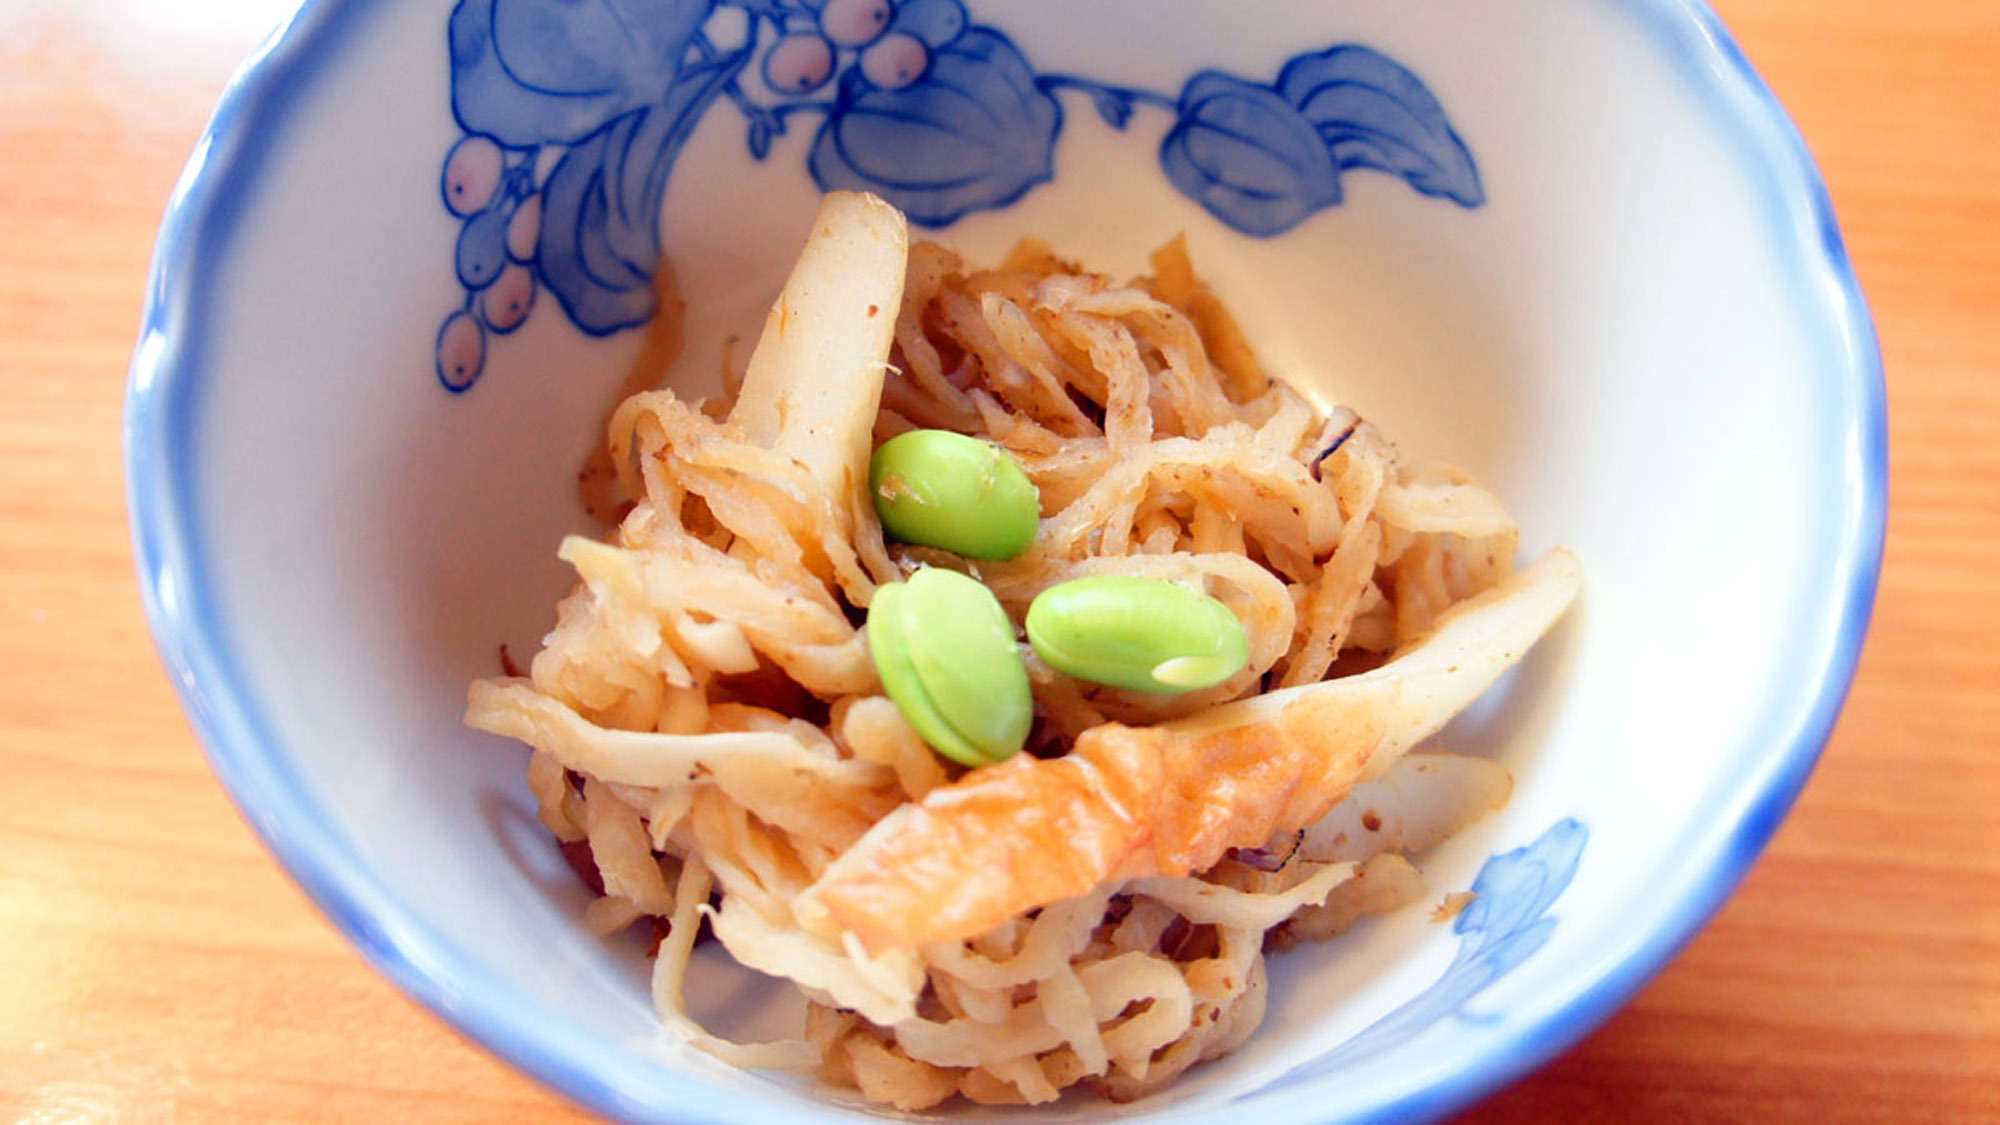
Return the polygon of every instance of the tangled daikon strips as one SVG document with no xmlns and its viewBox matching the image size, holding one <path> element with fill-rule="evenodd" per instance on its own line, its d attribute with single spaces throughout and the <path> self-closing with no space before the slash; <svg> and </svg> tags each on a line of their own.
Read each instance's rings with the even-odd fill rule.
<svg viewBox="0 0 2000 1125">
<path fill-rule="evenodd" d="M 579 576 L 527 674 L 473 684 L 466 721 L 533 747 L 527 782 L 543 822 L 600 888 L 585 921 L 603 933 L 641 921 L 663 930 L 652 981 L 663 1033 L 746 1067 L 795 1068 L 903 1111 L 946 1103 L 1042 1104 L 1075 1089 L 1129 1101 L 1247 1040 L 1269 1003 L 1266 952 L 1339 934 L 1363 917 L 1435 900 L 1414 860 L 1506 800 L 1513 780 L 1495 761 L 1432 752 L 1420 745 L 1506 671 L 1564 611 L 1580 581 L 1575 561 L 1559 550 L 1517 571 L 1517 531 L 1503 504 L 1459 469 L 1407 464 L 1377 427 L 1348 408 L 1323 409 L 1266 373 L 1223 304 L 1198 278 L 1178 238 L 1153 255 L 1152 276 L 1124 283 L 1082 269 L 1033 241 L 984 269 L 931 242 L 908 243 L 901 215 L 872 196 L 829 195 L 732 397 L 699 403 L 663 389 L 632 394 L 613 411 L 596 475 L 622 492 L 609 533 L 559 546 Z M 879 590 L 925 567 L 951 568 L 985 585 L 1017 633 L 1040 594 L 1083 578 L 1147 578 L 1214 599 L 1241 624 L 1244 656 L 1179 694 L 1111 686 L 1057 671 L 1019 642 L 1033 703 L 1026 753 L 970 768 L 936 754 L 882 686 L 863 624 Z M 1011 557 L 979 560 L 885 537 L 868 489 L 871 452 L 912 430 L 948 430 L 996 444 L 1023 469 L 1041 502 L 1031 541 Z M 743 965 L 790 980 L 806 1000 L 799 1035 L 775 1043 L 730 1043 L 686 1015 L 683 984 L 696 938 L 709 935 Z"/>
</svg>

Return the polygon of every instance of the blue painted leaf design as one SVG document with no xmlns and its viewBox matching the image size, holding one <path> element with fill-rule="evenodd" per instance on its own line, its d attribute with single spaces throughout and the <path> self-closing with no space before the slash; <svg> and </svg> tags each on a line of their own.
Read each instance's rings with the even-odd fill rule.
<svg viewBox="0 0 2000 1125">
<path fill-rule="evenodd" d="M 912 222 L 942 227 L 970 211 L 1005 206 L 1052 175 L 1053 147 L 1062 122 L 1061 108 L 1040 86 L 1027 60 L 1005 37 L 986 28 L 970 28 L 936 52 L 923 79 L 899 90 L 882 90 L 868 83 L 856 68 L 844 74 L 836 100 L 815 140 L 808 166 L 822 190 L 871 190 L 903 210 Z"/>
<path fill-rule="evenodd" d="M 1572 818 L 1556 822 L 1530 845 L 1489 858 L 1472 885 L 1475 900 L 1459 914 L 1455 927 L 1462 940 L 1453 960 L 1434 983 L 1333 1050 L 1298 1065 L 1247 1098 L 1288 1087 L 1364 1061 L 1412 1039 L 1449 1015 L 1464 1017 L 1465 1004 L 1539 950 L 1553 933 L 1557 922 L 1546 913 L 1574 878 L 1589 833 L 1586 827 Z"/>
<path fill-rule="evenodd" d="M 1508 935 L 1543 915 L 1572 880 L 1589 832 L 1575 820 L 1564 820 L 1552 827 L 1531 845 L 1493 857 L 1482 868 L 1471 889 L 1474 899 L 1455 921 L 1455 931 L 1461 934 Z"/>
<path fill-rule="evenodd" d="M 1482 988 L 1496 980 L 1542 947 L 1553 933 L 1556 923 L 1552 918 L 1538 917 L 1514 930 L 1484 932 L 1480 943 L 1467 953 L 1465 975 L 1478 975 L 1483 981 Z"/>
<path fill-rule="evenodd" d="M 712 0 L 460 0 L 449 20 L 453 111 L 468 133 L 489 135 L 512 148 L 576 144 L 625 114 L 665 100 L 694 36 L 713 8 Z"/>
<path fill-rule="evenodd" d="M 1467 207 L 1478 206 L 1485 198 L 1471 154 L 1453 129 L 1441 104 L 1417 76 L 1390 58 L 1362 45 L 1341 45 L 1322 52 L 1295 57 L 1281 70 L 1276 90 L 1318 130 L 1338 168 L 1371 167 L 1401 177 L 1419 192 L 1449 198 Z"/>
<path fill-rule="evenodd" d="M 1209 70 L 1188 81 L 1178 104 L 1178 119 L 1162 143 L 1161 161 L 1168 178 L 1178 189 L 1233 227 L 1251 235 L 1272 236 L 1288 230 L 1316 211 L 1339 202 L 1342 195 L 1335 163 L 1312 123 L 1271 88 Z"/>
<path fill-rule="evenodd" d="M 568 150 L 545 184 L 537 258 L 542 279 L 579 328 L 600 335 L 645 322 L 655 306 L 651 283 L 662 253 L 659 224 L 664 194 L 672 164 L 701 115 L 750 59 L 746 50 L 685 69 L 661 103 L 626 114 Z"/>
</svg>

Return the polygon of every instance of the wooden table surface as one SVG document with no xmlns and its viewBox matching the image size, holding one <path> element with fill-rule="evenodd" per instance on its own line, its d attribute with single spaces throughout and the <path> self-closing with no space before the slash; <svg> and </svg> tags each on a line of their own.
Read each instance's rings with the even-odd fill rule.
<svg viewBox="0 0 2000 1125">
<path fill-rule="evenodd" d="M 10 1122 L 582 1121 L 586 1116 L 470 1045 L 375 976 L 268 857 L 215 783 L 154 657 L 137 594 L 119 459 L 124 382 L 155 227 L 171 187 L 228 73 L 290 6 L 286 0 L 0 0 L 0 1118 Z M 1888 369 L 1892 465 L 1890 535 L 1877 608 L 1853 692 L 1820 768 L 1767 854 L 1719 917 L 1626 1009 L 1564 1058 L 1466 1114 L 1463 1121 L 2000 1121 L 2000 448 L 2000 0 L 1724 0 L 1720 10 L 1817 152 L 1877 321 Z"/>
</svg>

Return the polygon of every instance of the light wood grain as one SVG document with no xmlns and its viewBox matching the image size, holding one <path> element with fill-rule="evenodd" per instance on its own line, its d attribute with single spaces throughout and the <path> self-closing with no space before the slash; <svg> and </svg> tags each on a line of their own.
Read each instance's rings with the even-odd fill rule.
<svg viewBox="0 0 2000 1125">
<path fill-rule="evenodd" d="M 261 850 L 214 782 L 156 663 L 141 616 L 125 519 L 119 444 L 124 379 L 155 227 L 174 179 L 230 69 L 284 13 L 280 0 L 185 4 L 135 0 L 0 0 L 0 779 L 0 1119 L 44 1124 L 111 1121 L 582 1121 L 588 1118 L 464 1042 L 369 971 Z M 1992 0 L 1726 0 L 1720 11 L 1799 123 L 1820 160 L 1881 331 L 1891 399 L 1891 534 L 1875 622 L 1845 715 L 1799 806 L 1739 894 L 1675 962 L 1599 1032 L 1543 1070 L 1465 1114 L 1462 1121 L 2000 1121 L 2000 555 L 2000 4 Z"/>
</svg>

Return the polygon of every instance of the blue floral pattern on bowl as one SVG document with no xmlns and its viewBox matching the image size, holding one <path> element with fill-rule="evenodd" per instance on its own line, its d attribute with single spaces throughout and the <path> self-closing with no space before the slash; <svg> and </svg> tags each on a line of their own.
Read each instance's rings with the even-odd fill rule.
<svg viewBox="0 0 2000 1125">
<path fill-rule="evenodd" d="M 1563 819 L 1526 846 L 1488 858 L 1471 886 L 1472 900 L 1458 915 L 1453 929 L 1461 938 L 1459 949 L 1437 981 L 1330 1052 L 1296 1066 L 1243 1100 L 1262 1096 L 1362 1062 L 1402 1044 L 1449 1016 L 1465 1018 L 1464 1007 L 1478 994 L 1516 968 L 1546 943 L 1557 923 L 1547 912 L 1570 884 L 1578 868 L 1589 833 L 1585 825 L 1574 819 Z"/>
<path fill-rule="evenodd" d="M 448 24 L 452 107 L 463 134 L 445 158 L 441 187 L 445 206 L 461 221 L 455 266 L 465 303 L 442 323 L 437 342 L 437 376 L 454 393 L 470 388 L 483 371 L 489 338 L 518 328 L 543 290 L 553 295 L 576 328 L 600 336 L 645 323 L 655 307 L 653 280 L 663 253 L 659 219 L 672 164 L 699 121 L 725 99 L 747 120 L 747 149 L 760 161 L 797 118 L 818 118 L 806 169 L 821 189 L 873 190 L 923 226 L 942 227 L 974 211 L 1004 208 L 1053 176 L 1066 94 L 1081 95 L 1108 124 L 1123 131 L 1143 108 L 1172 115 L 1158 152 L 1168 182 L 1227 226 L 1250 236 L 1275 237 L 1343 199 L 1342 175 L 1367 168 L 1397 176 L 1419 192 L 1475 208 L 1485 199 L 1472 155 L 1425 84 L 1401 64 L 1366 46 L 1347 44 L 1293 57 L 1270 83 L 1209 70 L 1189 78 L 1177 96 L 1038 71 L 1007 33 L 972 21 L 962 0 L 458 0 Z"/>
</svg>

